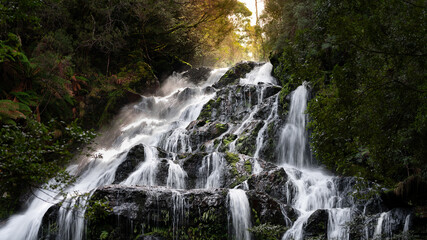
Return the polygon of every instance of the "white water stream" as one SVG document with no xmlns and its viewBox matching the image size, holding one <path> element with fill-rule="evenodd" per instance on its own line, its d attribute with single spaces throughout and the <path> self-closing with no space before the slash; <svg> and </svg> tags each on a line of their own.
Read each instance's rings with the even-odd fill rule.
<svg viewBox="0 0 427 240">
<path fill-rule="evenodd" d="M 110 184 L 114 181 L 115 172 L 120 163 L 124 161 L 127 152 L 134 146 L 141 143 L 145 145 L 144 151 L 145 159 L 131 175 L 120 184 L 125 185 L 145 185 L 152 186 L 156 185 L 156 171 L 159 161 L 157 151 L 155 147 L 161 145 L 166 146 L 167 150 L 178 153 L 187 148 L 186 139 L 183 129 L 192 121 L 198 117 L 204 104 L 216 95 L 210 91 L 206 91 L 204 86 L 196 86 L 190 83 L 180 81 L 180 85 L 176 85 L 178 75 L 173 75 L 166 83 L 162 89 L 166 96 L 145 97 L 138 103 L 124 108 L 118 118 L 124 123 L 109 130 L 108 134 L 119 132 L 114 136 L 109 136 L 115 139 L 111 145 L 97 150 L 93 155 L 98 157 L 93 157 L 85 160 L 85 166 L 71 165 L 68 169 L 71 173 L 79 174 L 76 183 L 66 189 L 67 197 L 63 206 L 74 206 L 75 201 L 85 201 L 81 198 L 75 198 L 77 194 L 91 193 L 98 187 Z M 21 213 L 13 215 L 7 222 L 0 226 L 0 240 L 32 240 L 37 238 L 42 219 L 49 208 L 63 200 L 63 196 L 47 190 L 38 190 L 29 202 L 27 209 Z M 60 209 L 58 219 L 59 231 L 58 236 L 61 240 L 72 239 L 78 240 L 82 239 L 84 230 L 84 208 L 78 209 L 73 207 Z M 183 179 L 186 175 L 182 168 L 174 163 L 170 162 L 168 186 L 174 188 L 184 188 Z M 213 71 L 205 84 L 211 84 L 218 81 L 227 69 L 219 69 Z M 78 169 L 84 169 L 82 173 Z M 167 138 L 168 135 L 173 137 Z"/>
<path fill-rule="evenodd" d="M 237 240 L 251 240 L 251 234 L 247 229 L 252 227 L 251 220 L 250 212 L 251 210 L 245 191 L 240 189 L 230 189 L 228 194 L 230 211 L 231 211 L 232 233 L 233 237 Z"/>
<path fill-rule="evenodd" d="M 165 186 L 174 189 L 186 189 L 187 174 L 177 159 L 177 155 L 194 151 L 190 141 L 190 134 L 186 128 L 192 121 L 197 119 L 204 104 L 217 95 L 210 87 L 225 73 L 226 69 L 219 69 L 212 72 L 208 80 L 199 86 L 183 81 L 181 74 L 173 74 L 160 91 L 163 96 L 143 97 L 139 103 L 128 106 L 123 109 L 116 124 L 102 137 L 97 140 L 106 144 L 95 151 L 92 157 L 69 167 L 68 171 L 79 176 L 76 183 L 66 189 L 67 196 L 65 201 L 62 195 L 46 190 L 39 190 L 28 202 L 26 210 L 13 216 L 0 226 L 0 240 L 10 240 L 37 239 L 42 219 L 50 207 L 64 200 L 58 213 L 58 239 L 83 239 L 85 226 L 84 215 L 85 208 L 74 208 L 74 204 L 85 205 L 86 199 L 78 195 L 85 193 L 92 194 L 96 188 L 113 183 L 118 166 L 126 159 L 127 153 L 134 145 L 144 144 L 144 161 L 137 166 L 136 170 L 119 184 L 130 186 L 135 185 L 158 186 L 157 175 L 161 161 L 160 147 L 173 156 L 167 159 L 168 172 Z M 282 236 L 283 240 L 298 240 L 306 238 L 304 229 L 313 213 L 319 210 L 327 212 L 327 239 L 349 239 L 349 230 L 347 225 L 353 218 L 353 209 L 342 205 L 343 200 L 334 181 L 335 177 L 324 173 L 312 164 L 306 128 L 308 119 L 305 112 L 309 93 L 307 84 L 303 84 L 292 93 L 289 112 L 287 120 L 280 133 L 277 163 L 286 171 L 288 178 L 286 185 L 286 203 L 282 203 L 281 208 L 289 230 Z M 230 121 L 227 134 L 241 135 L 256 121 L 263 123 L 257 135 L 252 168 L 252 174 L 260 174 L 263 170 L 258 162 L 263 146 L 268 125 L 280 117 L 277 110 L 279 104 L 278 95 L 274 96 L 274 101 L 264 119 L 258 120 L 256 115 L 265 102 L 264 95 L 267 85 L 276 84 L 275 80 L 271 75 L 272 65 L 267 63 L 257 67 L 243 78 L 239 84 L 256 89 L 257 104 L 253 104 L 251 98 L 247 99 L 245 95 L 239 107 L 248 113 L 239 121 Z M 250 190 L 246 180 L 243 185 L 243 189 L 230 189 L 228 193 L 230 232 L 237 240 L 249 240 L 254 237 L 247 229 L 251 227 L 251 208 L 245 191 Z M 223 154 L 211 143 L 206 145 L 206 154 L 199 169 L 196 188 L 222 188 L 227 164 Z M 185 223 L 185 199 L 179 190 L 173 190 L 173 239 L 179 239 L 179 228 Z M 384 234 L 391 236 L 391 220 L 388 213 L 382 213 L 378 217 L 371 232 L 366 228 L 366 238 L 378 237 Z M 293 223 L 286 215 L 285 204 L 292 206 L 298 213 L 298 217 Z M 237 138 L 228 145 L 228 151 L 236 153 Z M 404 230 L 408 232 L 410 217 L 405 218 Z M 230 104 L 233 100 L 230 93 L 226 104 Z M 229 109 L 231 115 L 235 109 Z"/>
</svg>

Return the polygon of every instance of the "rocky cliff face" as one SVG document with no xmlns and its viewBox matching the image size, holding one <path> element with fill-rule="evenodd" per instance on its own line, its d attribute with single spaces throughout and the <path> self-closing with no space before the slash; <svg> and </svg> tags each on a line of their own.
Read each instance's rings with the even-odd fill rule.
<svg viewBox="0 0 427 240">
<path fill-rule="evenodd" d="M 395 235 L 403 231 L 410 211 L 405 209 L 391 209 L 377 196 L 365 201 L 352 198 L 358 181 L 349 177 L 331 177 L 325 187 L 332 192 L 325 199 L 331 203 L 328 209 L 313 209 L 308 212 L 301 212 L 299 204 L 303 190 L 299 183 L 308 174 L 292 167 L 283 167 L 278 159 L 279 138 L 287 117 L 287 111 L 277 111 L 283 108 L 278 100 L 281 88 L 274 84 L 274 79 L 262 73 L 264 66 L 256 63 L 246 62 L 237 65 L 226 72 L 212 87 L 202 85 L 207 78 L 190 80 L 200 88 L 185 88 L 171 95 L 174 100 L 169 100 L 169 107 L 154 111 L 161 119 L 178 114 L 179 105 L 193 100 L 200 94 L 211 94 L 210 100 L 205 103 L 195 117 L 191 118 L 192 110 L 183 110 L 179 119 L 175 118 L 159 136 L 154 146 L 144 141 L 117 155 L 114 171 L 107 183 L 97 188 L 91 196 L 86 210 L 79 213 L 86 216 L 84 239 L 91 239 L 248 239 L 280 239 L 286 231 L 292 231 L 294 237 L 302 239 L 314 238 L 319 239 L 331 238 L 333 231 L 341 231 L 347 239 Z M 242 225 L 232 213 L 229 190 L 234 188 L 243 189 L 248 203 L 249 223 Z M 59 205 L 54 205 L 45 215 L 39 235 L 39 239 L 54 239 L 62 236 L 57 227 Z M 156 135 L 157 128 L 147 125 L 127 127 L 125 131 L 132 131 L 132 137 L 144 133 Z M 340 215 L 333 212 L 337 209 L 347 208 L 350 221 L 347 229 L 336 230 Z M 241 237 L 235 233 L 240 225 L 250 228 L 251 232 Z M 317 183 L 305 181 L 306 193 L 309 198 Z M 155 99 L 143 106 L 153 109 L 163 100 Z M 198 72 L 188 72 L 186 78 L 197 78 Z M 123 134 L 119 138 L 123 141 L 131 137 Z M 179 128 L 181 119 L 190 119 Z M 158 126 L 162 126 L 160 122 L 152 122 Z M 367 223 L 366 228 L 359 228 Z"/>
</svg>

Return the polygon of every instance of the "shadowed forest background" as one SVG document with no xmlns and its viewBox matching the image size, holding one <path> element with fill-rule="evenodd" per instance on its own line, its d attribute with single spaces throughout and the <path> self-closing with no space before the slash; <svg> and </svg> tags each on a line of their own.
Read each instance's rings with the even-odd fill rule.
<svg viewBox="0 0 427 240">
<path fill-rule="evenodd" d="M 426 2 L 422 0 L 355 1 L 349 0 L 264 0 L 264 8 L 255 26 L 249 24 L 251 13 L 244 4 L 236 0 L 106 0 L 94 1 L 72 0 L 31 0 L 9 1 L 1 0 L 0 5 L 0 183 L 0 220 L 16 211 L 30 192 L 55 176 L 59 182 L 70 183 L 74 179 L 64 171 L 64 167 L 79 150 L 94 137 L 94 130 L 106 126 L 123 105 L 138 100 L 140 94 L 153 94 L 171 73 L 204 66 L 213 67 L 226 67 L 243 60 L 270 61 L 274 65 L 273 73 L 282 88 L 281 99 L 307 80 L 313 91 L 309 105 L 311 143 L 316 159 L 331 171 L 341 175 L 356 176 L 379 184 L 407 204 L 418 207 L 421 216 L 426 215 L 427 143 L 427 104 L 426 57 L 427 51 Z"/>
</svg>

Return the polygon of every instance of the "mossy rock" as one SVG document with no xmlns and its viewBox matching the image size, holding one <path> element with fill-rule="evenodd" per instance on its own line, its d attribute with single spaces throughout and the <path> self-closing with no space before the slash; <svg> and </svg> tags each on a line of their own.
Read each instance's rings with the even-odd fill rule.
<svg viewBox="0 0 427 240">
<path fill-rule="evenodd" d="M 253 70 L 255 67 L 259 65 L 259 63 L 251 62 L 240 62 L 230 69 L 222 76 L 218 82 L 213 85 L 216 88 L 222 88 L 228 85 L 236 84 L 238 83 L 240 78 L 244 78 L 246 74 Z"/>
</svg>

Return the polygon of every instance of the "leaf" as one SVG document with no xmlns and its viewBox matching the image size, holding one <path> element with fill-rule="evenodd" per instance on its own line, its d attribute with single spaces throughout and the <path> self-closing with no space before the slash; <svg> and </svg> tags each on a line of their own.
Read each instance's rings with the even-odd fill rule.
<svg viewBox="0 0 427 240">
<path fill-rule="evenodd" d="M 24 114 L 18 110 L 20 110 L 20 106 L 19 103 L 16 103 L 9 100 L 0 100 L 0 117 L 2 118 L 2 122 L 7 123 L 5 122 L 10 122 L 11 119 L 15 120 L 19 118 L 26 118 L 25 114 Z"/>
</svg>

